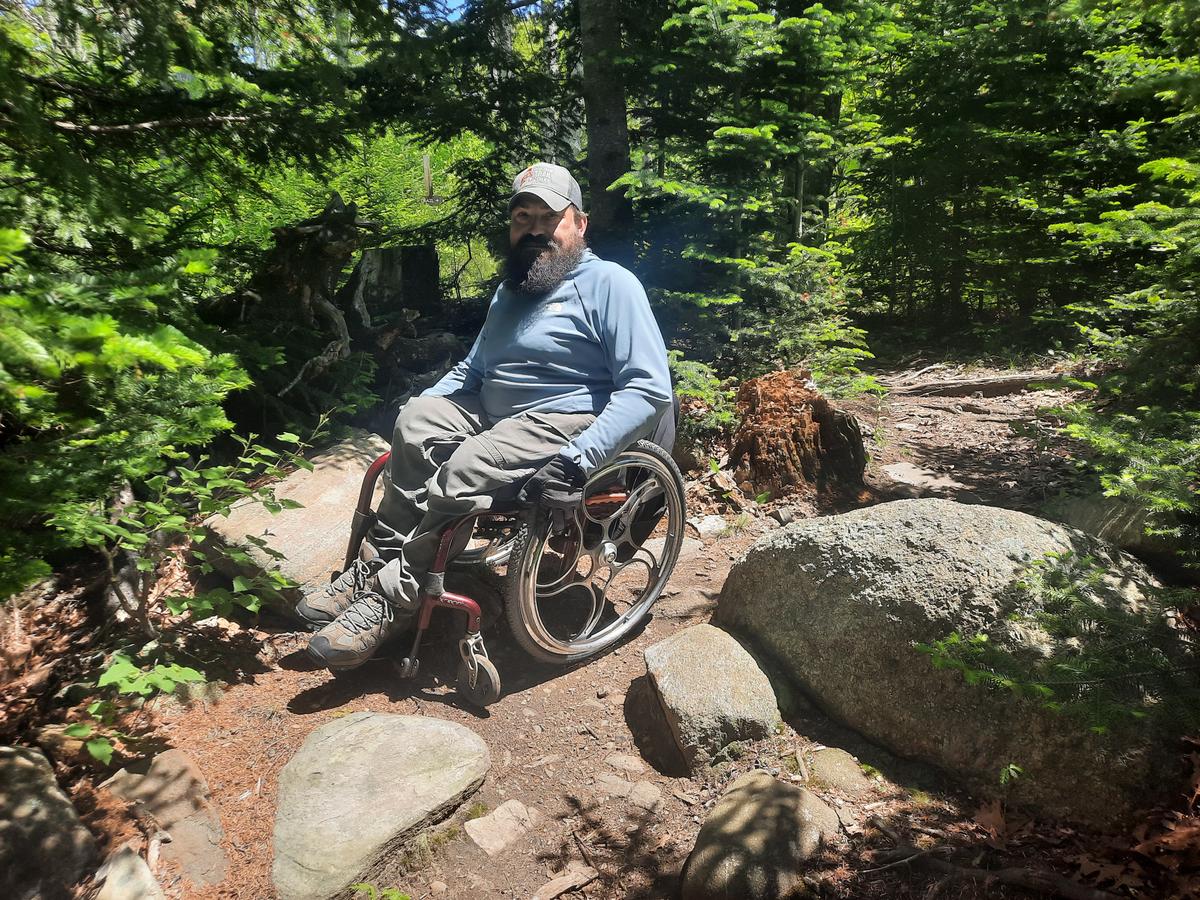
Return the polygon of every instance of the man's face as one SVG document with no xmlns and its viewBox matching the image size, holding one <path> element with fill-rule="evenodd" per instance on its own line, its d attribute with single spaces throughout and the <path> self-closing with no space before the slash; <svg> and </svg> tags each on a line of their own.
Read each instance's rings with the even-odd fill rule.
<svg viewBox="0 0 1200 900">
<path fill-rule="evenodd" d="M 588 220 L 571 204 L 558 214 L 541 199 L 531 195 L 523 195 L 510 212 L 510 248 L 506 273 L 510 286 L 523 293 L 542 294 L 555 288 L 579 262 L 585 246 L 584 237 Z"/>
<path fill-rule="evenodd" d="M 581 216 L 573 205 L 569 205 L 560 213 L 554 212 L 544 201 L 532 195 L 521 195 L 510 214 L 510 247 L 515 248 L 525 237 L 545 238 L 564 248 L 574 242 L 581 242 L 586 228 L 586 219 Z"/>
</svg>

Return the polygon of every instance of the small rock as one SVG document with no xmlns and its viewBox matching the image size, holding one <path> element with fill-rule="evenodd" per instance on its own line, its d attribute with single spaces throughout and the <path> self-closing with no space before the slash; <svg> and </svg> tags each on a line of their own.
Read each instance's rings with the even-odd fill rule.
<svg viewBox="0 0 1200 900">
<path fill-rule="evenodd" d="M 490 895 L 495 889 L 492 883 L 471 872 L 468 876 L 468 886 L 472 889 L 480 892 L 486 895 Z"/>
<path fill-rule="evenodd" d="M 109 857 L 104 866 L 105 880 L 95 900 L 165 900 L 164 892 L 143 858 L 129 846 L 124 846 Z"/>
<path fill-rule="evenodd" d="M 439 881 L 434 881 L 430 883 L 430 892 L 434 895 L 440 895 L 446 893 L 448 890 L 448 886 L 446 883 Z"/>
<path fill-rule="evenodd" d="M 602 795 L 620 798 L 629 797 L 634 787 L 631 782 L 614 775 L 606 773 L 596 777 L 596 791 Z"/>
<path fill-rule="evenodd" d="M 856 759 L 846 751 L 838 748 L 825 748 L 815 752 L 812 757 L 811 773 L 815 786 L 820 787 L 822 782 L 826 785 L 853 796 L 859 796 L 870 792 L 873 786 Z"/>
<path fill-rule="evenodd" d="M 537 810 L 527 807 L 516 799 L 511 799 L 486 816 L 466 822 L 464 828 L 471 839 L 490 856 L 496 855 L 518 840 L 523 835 L 536 826 L 541 817 Z"/>
<path fill-rule="evenodd" d="M 660 701 L 674 740 L 688 765 L 696 769 L 731 742 L 769 737 L 781 721 L 773 689 L 753 658 L 732 636 L 710 625 L 696 625 L 650 647 L 644 653 L 648 675 Z"/>
<path fill-rule="evenodd" d="M 661 789 L 653 783 L 643 780 L 634 784 L 629 796 L 630 802 L 647 811 L 654 811 L 661 803 Z"/>
<path fill-rule="evenodd" d="M 596 697 L 599 699 L 603 699 L 608 696 L 610 690 L 607 686 L 602 686 L 596 690 Z"/>
<path fill-rule="evenodd" d="M 703 543 L 696 539 L 685 535 L 682 541 L 677 559 L 677 564 L 696 558 L 703 552 Z M 665 544 L 665 538 L 650 538 L 641 544 L 644 548 L 653 554 L 656 560 L 661 559 Z"/>
<path fill-rule="evenodd" d="M 40 751 L 28 748 L 0 747 L 0 896 L 17 900 L 70 897 L 72 888 L 96 857 L 97 849 L 91 834 L 82 824 L 72 804 L 57 783 L 50 763 Z"/>
<path fill-rule="evenodd" d="M 804 865 L 824 843 L 838 835 L 838 816 L 817 797 L 804 789 L 774 779 L 765 772 L 754 771 L 736 780 L 706 818 L 682 873 L 682 900 L 723 900 L 734 897 L 744 900 L 776 900 L 780 897 L 805 897 Z"/>
<path fill-rule="evenodd" d="M 709 588 L 690 588 L 669 599 L 659 601 L 654 608 L 655 613 L 666 618 L 690 618 L 703 616 L 712 613 L 717 607 L 719 591 Z"/>
<path fill-rule="evenodd" d="M 605 758 L 605 762 L 610 766 L 619 770 L 634 774 L 638 774 L 645 771 L 646 766 L 642 760 L 632 755 L 620 753 L 614 753 Z"/>
<path fill-rule="evenodd" d="M 72 707 L 92 697 L 96 690 L 95 685 L 87 682 L 76 682 L 65 685 L 55 693 L 54 698 L 66 707 Z"/>
<path fill-rule="evenodd" d="M 177 863 L 189 879 L 200 885 L 216 885 L 225 879 L 228 861 L 221 845 L 224 834 L 219 815 L 213 803 L 206 779 L 195 761 L 181 750 L 171 749 L 121 770 L 101 785 L 120 798 L 137 803 L 171 835 L 171 841 L 161 845 L 163 858 Z"/>
<path fill-rule="evenodd" d="M 37 733 L 37 743 L 42 747 L 56 760 L 67 761 L 76 761 L 82 758 L 85 746 L 83 739 L 69 736 L 65 732 L 67 725 L 58 724 L 42 726 Z"/>
<path fill-rule="evenodd" d="M 906 431 L 914 431 L 918 430 L 918 425 L 911 423 L 898 423 L 894 426 L 897 430 Z"/>
<path fill-rule="evenodd" d="M 703 517 L 690 519 L 687 521 L 694 526 L 701 539 L 709 539 L 720 536 L 726 533 L 728 529 L 728 525 L 723 516 L 717 515 L 707 515 Z"/>
<path fill-rule="evenodd" d="M 948 476 L 942 475 L 932 470 L 906 462 L 899 462 L 882 467 L 883 473 L 899 484 L 907 486 L 921 494 L 931 493 L 944 494 L 966 489 L 965 485 Z"/>
</svg>

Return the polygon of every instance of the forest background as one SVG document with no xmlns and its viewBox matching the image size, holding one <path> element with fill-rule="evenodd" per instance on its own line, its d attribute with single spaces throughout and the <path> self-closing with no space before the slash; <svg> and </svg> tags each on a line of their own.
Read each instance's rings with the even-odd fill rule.
<svg viewBox="0 0 1200 900">
<path fill-rule="evenodd" d="M 358 246 L 437 245 L 447 314 L 469 342 L 495 284 L 513 174 L 539 158 L 569 166 L 584 184 L 596 251 L 630 266 L 646 285 L 673 353 L 677 386 L 707 409 L 685 436 L 703 442 L 732 423 L 731 380 L 802 365 L 833 395 L 880 389 L 863 368 L 870 356 L 1089 362 L 1088 398 L 1061 413 L 1100 489 L 1147 508 L 1152 528 L 1197 534 L 1200 418 L 1200 7 L 1195 1 L 837 0 L 828 4 L 736 0 L 488 0 L 452 6 L 391 0 L 209 2 L 8 0 L 0 4 L 0 596 L 7 596 L 87 552 L 108 563 L 160 533 L 186 533 L 190 523 L 325 417 L 344 426 L 385 398 L 370 353 L 357 349 L 306 370 L 330 340 L 319 318 L 266 302 L 248 287 L 272 248 L 273 231 L 322 211 L 334 190 L 365 221 Z M 151 579 L 156 557 L 137 560 Z"/>
</svg>

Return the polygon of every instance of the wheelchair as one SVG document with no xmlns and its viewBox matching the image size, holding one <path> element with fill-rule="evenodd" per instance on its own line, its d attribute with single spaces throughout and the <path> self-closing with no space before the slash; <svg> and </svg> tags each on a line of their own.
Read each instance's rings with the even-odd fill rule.
<svg viewBox="0 0 1200 900">
<path fill-rule="evenodd" d="M 562 665 L 579 662 L 619 643 L 645 619 L 671 576 L 682 545 L 686 515 L 683 477 L 668 451 L 674 440 L 674 409 L 664 416 L 651 440 L 637 441 L 588 478 L 580 504 L 556 527 L 544 509 L 516 506 L 469 515 L 448 524 L 440 535 L 436 555 L 422 586 L 411 649 L 397 665 L 401 678 L 414 678 L 419 670 L 419 650 L 435 608 L 465 612 L 465 631 L 460 640 L 456 689 L 463 699 L 480 708 L 494 703 L 501 695 L 501 679 L 480 634 L 481 609 L 477 600 L 445 590 L 446 567 L 480 565 L 503 568 L 503 612 L 517 645 L 536 661 Z M 370 505 L 376 484 L 391 455 L 389 451 L 374 461 L 363 478 L 343 568 L 355 562 L 376 516 Z"/>
</svg>

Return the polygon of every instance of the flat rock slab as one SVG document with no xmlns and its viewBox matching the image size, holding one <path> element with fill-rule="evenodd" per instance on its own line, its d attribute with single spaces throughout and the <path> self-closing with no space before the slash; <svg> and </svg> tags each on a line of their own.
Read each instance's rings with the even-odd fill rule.
<svg viewBox="0 0 1200 900">
<path fill-rule="evenodd" d="M 682 900 L 778 900 L 782 898 L 808 896 L 802 880 L 805 862 L 838 833 L 838 816 L 816 796 L 802 788 L 777 780 L 764 771 L 753 771 L 736 780 L 706 818 L 682 873 Z"/>
<path fill-rule="evenodd" d="M 129 846 L 124 846 L 109 857 L 104 866 L 105 879 L 95 900 L 166 900 L 166 895 L 144 859 Z"/>
<path fill-rule="evenodd" d="M 280 900 L 318 900 L 349 895 L 348 886 L 354 882 L 395 883 L 399 878 L 400 851 L 421 829 L 444 818 L 480 786 L 491 765 L 486 745 L 470 728 L 434 718 L 356 712 L 315 729 L 280 774 L 274 836 L 273 880 Z"/>
<path fill-rule="evenodd" d="M 709 615 L 717 609 L 719 593 L 716 589 L 696 588 L 689 588 L 676 595 L 658 601 L 654 607 L 655 614 L 662 617 L 679 619 L 698 618 Z"/>
<path fill-rule="evenodd" d="M 595 787 L 596 793 L 601 797 L 608 797 L 626 799 L 634 805 L 647 811 L 654 811 L 661 803 L 661 789 L 653 783 L 645 780 L 631 782 L 615 775 L 605 773 L 596 778 Z"/>
<path fill-rule="evenodd" d="M 618 753 L 614 753 L 605 758 L 605 763 L 611 767 L 619 770 L 633 774 L 639 774 L 645 771 L 646 767 L 645 763 L 639 758 L 630 754 Z"/>
<path fill-rule="evenodd" d="M 646 649 L 644 655 L 648 673 L 676 742 L 688 767 L 698 768 L 732 741 L 763 739 L 773 733 L 781 721 L 775 694 L 767 677 L 744 647 L 729 634 L 711 625 L 703 624 L 688 628 Z"/>
<path fill-rule="evenodd" d="M 304 505 L 299 509 L 286 509 L 274 515 L 258 504 L 248 503 L 235 507 L 227 518 L 213 517 L 206 524 L 222 545 L 240 545 L 263 571 L 275 568 L 301 585 L 327 580 L 331 572 L 342 568 L 352 518 L 363 477 L 371 462 L 390 448 L 388 442 L 376 435 L 356 429 L 349 438 L 311 458 L 313 471 L 297 470 L 278 484 L 275 490 L 277 498 L 293 500 Z M 276 560 L 244 539 L 247 534 L 264 540 L 273 548 L 287 555 L 285 560 Z M 223 556 L 212 561 L 230 575 L 247 574 L 246 566 Z"/>
<path fill-rule="evenodd" d="M 216 885 L 225 879 L 228 861 L 221 845 L 223 830 L 218 812 L 212 802 L 208 783 L 195 761 L 181 750 L 171 749 L 123 769 L 101 785 L 122 799 L 138 804 L 139 809 L 151 815 L 172 838 L 162 844 L 161 853 L 163 858 L 177 863 L 187 877 L 198 885 Z"/>
<path fill-rule="evenodd" d="M 91 833 L 82 825 L 74 808 L 59 786 L 49 762 L 40 751 L 28 748 L 0 747 L 0 896 L 14 900 L 61 900 L 73 896 L 72 888 L 96 857 L 97 849 Z"/>
<path fill-rule="evenodd" d="M 811 778 L 814 787 L 829 787 L 855 797 L 869 793 L 873 788 L 873 783 L 864 772 L 858 761 L 848 752 L 839 748 L 824 748 L 813 753 L 809 766 Z"/>
<path fill-rule="evenodd" d="M 533 808 L 527 807 L 516 799 L 510 799 L 488 815 L 465 822 L 464 828 L 470 838 L 491 857 L 498 854 L 516 842 L 527 832 L 537 827 L 542 818 L 540 812 Z"/>
<path fill-rule="evenodd" d="M 883 473 L 899 484 L 909 486 L 913 496 L 922 496 L 928 494 L 950 494 L 967 489 L 965 485 L 948 476 L 936 472 L 907 462 L 899 462 L 882 467 Z"/>
<path fill-rule="evenodd" d="M 695 538 L 685 536 L 681 543 L 677 563 L 696 558 L 703 552 L 703 543 Z M 655 559 L 660 558 L 665 545 L 665 538 L 651 538 L 642 543 L 644 547 L 655 555 Z"/>
</svg>

